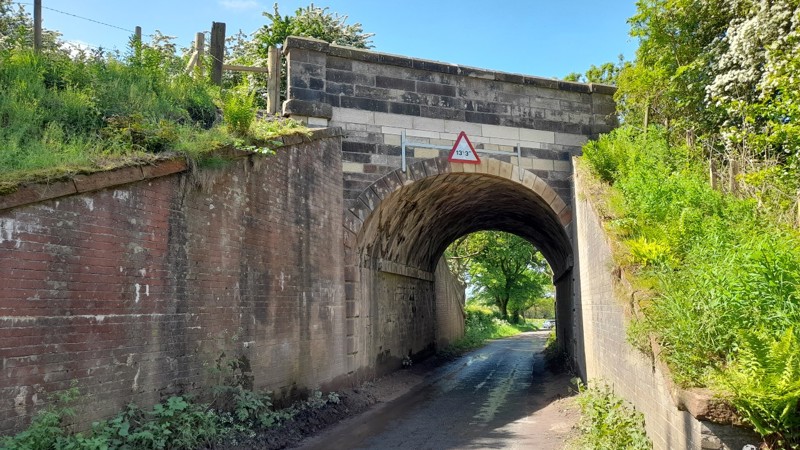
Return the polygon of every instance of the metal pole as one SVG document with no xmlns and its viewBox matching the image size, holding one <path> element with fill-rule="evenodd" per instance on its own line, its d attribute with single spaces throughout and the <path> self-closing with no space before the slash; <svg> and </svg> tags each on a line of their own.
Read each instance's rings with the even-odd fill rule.
<svg viewBox="0 0 800 450">
<path fill-rule="evenodd" d="M 41 0 L 34 0 L 34 31 L 33 42 L 34 50 L 37 52 L 41 51 L 42 45 L 42 5 Z"/>
<path fill-rule="evenodd" d="M 521 147 L 519 143 L 518 142 L 516 146 L 518 161 L 518 170 L 519 180 L 522 181 L 523 177 L 523 171 L 521 159 Z"/>
<path fill-rule="evenodd" d="M 401 169 L 403 173 L 406 173 L 406 132 L 404 128 L 401 132 Z"/>
</svg>

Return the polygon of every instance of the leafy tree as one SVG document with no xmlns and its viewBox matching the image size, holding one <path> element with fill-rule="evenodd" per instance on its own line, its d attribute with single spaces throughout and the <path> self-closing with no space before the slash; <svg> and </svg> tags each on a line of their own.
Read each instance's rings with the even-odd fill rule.
<svg viewBox="0 0 800 450">
<path fill-rule="evenodd" d="M 15 48 L 33 48 L 33 22 L 32 18 L 25 10 L 23 5 L 9 0 L 0 0 L 0 50 Z M 53 50 L 60 48 L 59 33 L 54 31 L 46 29 L 42 31 L 42 45 L 45 50 Z"/>
<path fill-rule="evenodd" d="M 493 231 L 484 231 L 468 235 L 458 240 L 451 245 L 447 253 L 448 261 L 462 279 L 469 281 L 476 290 L 476 298 L 497 307 L 503 319 L 516 322 L 522 312 L 532 307 L 538 299 L 545 297 L 550 291 L 552 283 L 548 264 L 542 255 L 527 241 L 519 237 L 508 233 Z"/>
<path fill-rule="evenodd" d="M 310 37 L 341 45 L 359 48 L 372 48 L 371 38 L 375 34 L 369 33 L 364 33 L 361 23 L 349 24 L 345 23 L 349 17 L 329 12 L 329 8 L 316 7 L 313 3 L 306 7 L 297 9 L 294 16 L 282 16 L 279 11 L 277 3 L 274 3 L 274 13 L 263 12 L 263 15 L 270 21 L 255 32 L 254 39 L 255 51 L 265 58 L 269 47 L 282 44 L 288 36 L 299 36 Z"/>
<path fill-rule="evenodd" d="M 566 81 L 589 83 L 596 83 L 612 85 L 616 85 L 620 71 L 627 65 L 624 61 L 623 55 L 619 55 L 617 64 L 610 62 L 603 63 L 599 66 L 591 65 L 589 69 L 583 74 L 574 72 L 567 75 L 564 79 Z"/>
<path fill-rule="evenodd" d="M 738 2 L 726 0 L 639 0 L 637 4 L 637 14 L 629 20 L 632 36 L 639 39 L 640 45 L 636 54 L 636 60 L 620 74 L 617 97 L 621 112 L 627 122 L 639 124 L 662 123 L 680 132 L 690 130 L 704 133 L 713 130 L 721 119 L 719 111 L 706 103 L 706 87 L 712 79 L 715 53 L 711 51 L 720 44 L 720 40 L 736 11 Z"/>
</svg>

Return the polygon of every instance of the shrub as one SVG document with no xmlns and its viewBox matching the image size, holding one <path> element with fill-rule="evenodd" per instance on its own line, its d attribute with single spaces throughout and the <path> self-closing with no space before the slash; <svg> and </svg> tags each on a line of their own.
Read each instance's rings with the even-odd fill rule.
<svg viewBox="0 0 800 450">
<path fill-rule="evenodd" d="M 663 349 L 660 355 L 670 367 L 675 381 L 684 386 L 707 386 L 725 394 L 761 434 L 793 440 L 800 415 L 795 397 L 800 390 L 796 384 L 779 385 L 780 378 L 770 377 L 770 370 L 788 370 L 786 365 L 796 364 L 794 353 L 779 351 L 788 333 L 800 320 L 800 238 L 796 231 L 777 222 L 772 214 L 762 214 L 755 200 L 724 195 L 710 188 L 706 177 L 704 161 L 689 158 L 687 148 L 668 145 L 666 138 L 657 130 L 638 135 L 623 127 L 590 146 L 596 154 L 587 159 L 599 176 L 605 170 L 613 183 L 611 190 L 622 195 L 619 216 L 609 229 L 619 237 L 630 258 L 623 261 L 640 280 L 646 278 L 655 292 L 642 307 L 644 319 L 630 328 L 633 340 L 647 334 L 655 337 Z M 740 375 L 758 367 L 766 371 L 757 377 Z M 626 161 L 615 160 L 617 154 L 626 154 Z M 607 170 L 608 160 L 616 162 Z"/>
<path fill-rule="evenodd" d="M 646 434 L 644 427 L 644 416 L 639 412 L 634 410 L 629 404 L 613 394 L 610 388 L 606 385 L 588 388 L 580 384 L 580 394 L 576 397 L 581 413 L 578 427 L 581 433 L 579 440 L 579 447 L 601 450 L 644 450 L 652 448 L 652 443 Z"/>
</svg>

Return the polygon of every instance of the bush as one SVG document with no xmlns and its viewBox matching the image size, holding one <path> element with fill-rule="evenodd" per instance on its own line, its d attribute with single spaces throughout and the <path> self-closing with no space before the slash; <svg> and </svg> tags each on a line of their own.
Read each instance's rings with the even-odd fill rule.
<svg viewBox="0 0 800 450">
<path fill-rule="evenodd" d="M 613 394 L 608 386 L 586 388 L 581 384 L 579 394 L 576 398 L 581 412 L 581 416 L 578 426 L 581 433 L 579 440 L 580 448 L 603 450 L 647 450 L 652 448 L 652 443 L 646 434 L 644 427 L 644 416 L 639 412 L 634 410 L 629 404 Z"/>
<path fill-rule="evenodd" d="M 770 368 L 783 370 L 800 356 L 800 350 L 785 352 L 753 349 L 782 348 L 787 331 L 800 322 L 800 238 L 796 232 L 773 220 L 773 216 L 760 213 L 756 202 L 723 194 L 710 188 L 703 160 L 689 159 L 687 148 L 668 145 L 665 135 L 656 129 L 638 135 L 623 127 L 589 146 L 595 154 L 587 159 L 598 176 L 609 175 L 613 191 L 621 194 L 618 217 L 610 228 L 623 243 L 628 257 L 618 261 L 654 289 L 654 294 L 642 307 L 645 319 L 631 327 L 634 333 L 654 335 L 663 350 L 661 356 L 670 367 L 675 381 L 684 386 L 707 386 L 729 398 L 762 435 L 796 436 L 794 426 L 800 417 L 797 402 L 791 399 L 800 398 L 800 385 L 789 383 L 779 386 L 768 374 Z M 767 371 L 756 378 L 736 375 L 759 366 Z M 615 159 L 618 154 L 626 154 L 625 162 Z M 775 413 L 777 404 L 782 404 L 781 416 Z M 751 339 L 755 332 L 758 336 L 758 345 Z"/>
</svg>

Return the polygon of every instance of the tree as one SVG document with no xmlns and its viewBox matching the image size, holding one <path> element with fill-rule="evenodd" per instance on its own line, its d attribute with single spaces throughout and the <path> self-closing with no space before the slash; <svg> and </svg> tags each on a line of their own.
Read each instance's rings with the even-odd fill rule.
<svg viewBox="0 0 800 450">
<path fill-rule="evenodd" d="M 0 50 L 12 48 L 33 48 L 33 19 L 25 10 L 23 5 L 9 0 L 0 0 Z M 60 48 L 61 43 L 59 39 L 60 34 L 54 31 L 45 29 L 42 33 L 42 44 L 44 50 L 49 51 Z M 16 3 L 17 8 L 13 8 Z"/>
<path fill-rule="evenodd" d="M 273 13 L 264 12 L 263 14 L 270 22 L 258 29 L 254 36 L 255 49 L 262 57 L 266 57 L 269 46 L 282 45 L 288 36 L 299 36 L 310 37 L 341 45 L 359 48 L 372 48 L 371 38 L 375 35 L 371 33 L 364 33 L 361 23 L 349 24 L 345 23 L 349 17 L 329 12 L 329 8 L 316 7 L 313 3 L 306 7 L 297 9 L 294 16 L 281 16 L 276 2 Z"/>
<path fill-rule="evenodd" d="M 623 55 L 619 55 L 617 64 L 610 62 L 603 63 L 599 66 L 591 65 L 589 69 L 583 74 L 573 72 L 564 77 L 564 81 L 569 81 L 587 83 L 597 83 L 611 85 L 616 85 L 620 71 L 626 66 Z"/>
<path fill-rule="evenodd" d="M 534 305 L 537 300 L 546 296 L 552 288 L 552 284 L 549 266 L 543 256 L 527 241 L 513 234 L 494 231 L 484 231 L 468 235 L 457 240 L 449 248 L 446 254 L 449 264 L 457 271 L 459 276 L 470 283 L 476 291 L 476 298 L 497 307 L 503 319 L 509 319 L 513 322 L 518 321 L 520 314 Z"/>
</svg>

